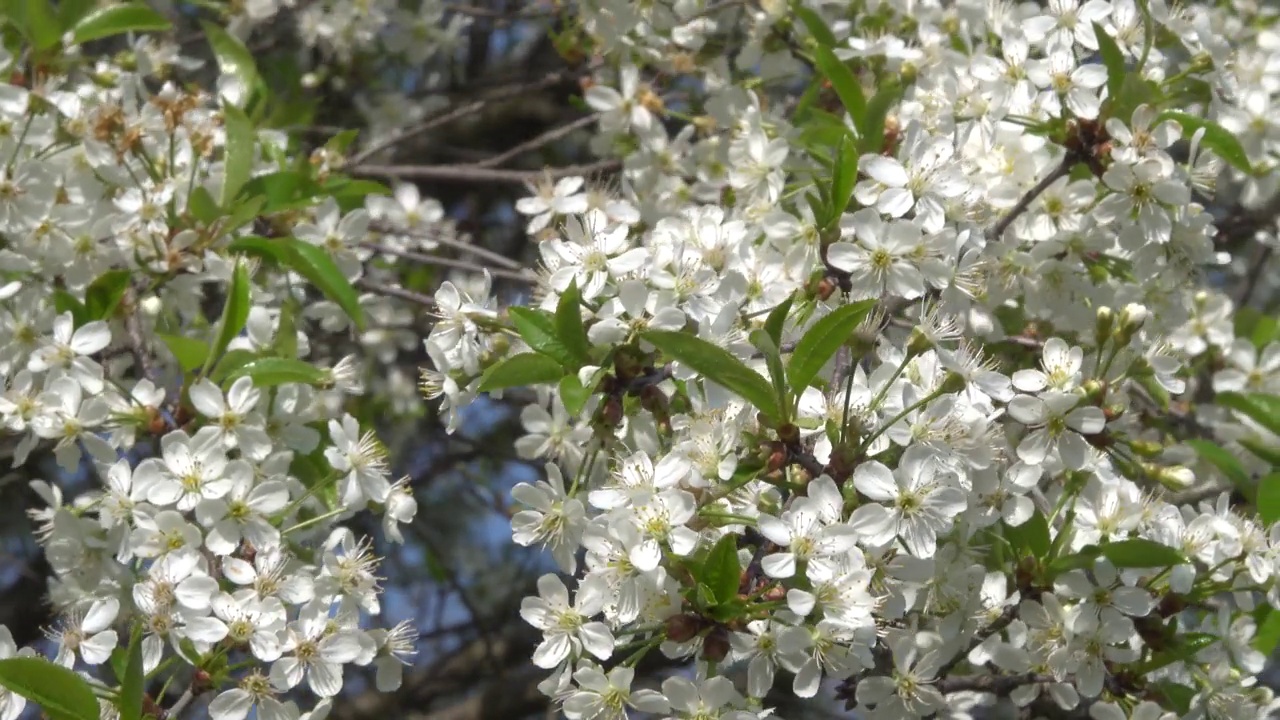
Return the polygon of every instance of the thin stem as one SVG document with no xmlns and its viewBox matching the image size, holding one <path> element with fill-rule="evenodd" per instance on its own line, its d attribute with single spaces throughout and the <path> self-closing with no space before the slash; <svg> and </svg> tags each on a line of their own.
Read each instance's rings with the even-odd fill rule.
<svg viewBox="0 0 1280 720">
<path fill-rule="evenodd" d="M 363 241 L 361 246 L 376 252 L 397 257 L 427 265 L 447 267 L 477 272 L 487 271 L 494 276 L 529 283 L 536 282 L 536 275 L 528 271 L 518 272 L 495 268 L 490 268 L 462 260 L 437 256 L 395 248 L 384 244 L 371 241 Z"/>
<path fill-rule="evenodd" d="M 523 143 L 517 145 L 495 156 L 474 163 L 474 167 L 496 167 L 525 153 L 538 149 L 596 121 L 597 115 L 593 114 L 581 117 L 566 124 L 547 131 Z"/>
<path fill-rule="evenodd" d="M 349 169 L 352 175 L 442 181 L 486 183 L 503 183 L 522 184 L 534 182 L 543 177 L 558 178 L 581 175 L 585 176 L 615 171 L 621 167 L 621 162 L 615 158 L 586 164 L 536 170 L 512 170 L 478 167 L 474 165 L 363 165 Z"/>
<path fill-rule="evenodd" d="M 436 308 L 436 302 L 433 297 L 420 293 L 382 284 L 362 278 L 356 281 L 356 285 L 363 289 L 376 294 L 395 298 L 432 308 Z"/>
<path fill-rule="evenodd" d="M 992 241 L 999 240 L 1014 221 L 1029 208 L 1032 202 L 1059 179 L 1068 175 L 1077 163 L 1077 159 L 1074 153 L 1068 152 L 1058 166 L 1019 199 L 1018 203 L 995 224 L 988 232 L 988 239 Z"/>
<path fill-rule="evenodd" d="M 524 270 L 525 266 L 517 261 L 499 253 L 463 240 L 454 238 L 443 232 L 436 235 L 401 231 L 389 225 L 378 223 L 373 225 L 373 229 L 384 234 L 403 236 L 424 241 L 431 242 L 472 254 L 513 270 Z"/>
</svg>

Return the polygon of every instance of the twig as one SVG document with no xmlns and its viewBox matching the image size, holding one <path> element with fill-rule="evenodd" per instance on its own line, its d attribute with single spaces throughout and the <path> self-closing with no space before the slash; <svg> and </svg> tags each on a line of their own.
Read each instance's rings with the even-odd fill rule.
<svg viewBox="0 0 1280 720">
<path fill-rule="evenodd" d="M 1243 307 L 1247 306 L 1257 288 L 1274 252 L 1271 245 L 1263 246 L 1247 272 L 1240 296 L 1237 302 L 1237 307 Z"/>
<path fill-rule="evenodd" d="M 550 74 L 536 81 L 501 88 L 484 97 L 460 106 L 449 111 L 426 119 L 417 124 L 404 129 L 354 155 L 345 165 L 349 169 L 360 165 L 373 156 L 399 143 L 436 127 L 479 112 L 492 102 L 516 98 L 531 92 L 553 86 L 565 80 L 568 74 L 563 72 Z"/>
<path fill-rule="evenodd" d="M 518 272 L 495 268 L 489 268 L 466 261 L 403 250 L 372 241 L 363 241 L 361 246 L 379 253 L 387 254 L 423 264 L 447 267 L 478 272 L 486 271 L 495 276 L 528 283 L 537 282 L 537 276 L 530 271 Z"/>
<path fill-rule="evenodd" d="M 943 694 L 966 691 L 987 692 L 1002 695 L 1018 687 L 1026 685 L 1057 682 L 1056 678 L 1051 675 L 1036 673 L 1024 673 L 1016 675 L 980 675 L 939 678 L 934 685 L 937 690 Z"/>
<path fill-rule="evenodd" d="M 554 8 L 548 8 L 528 7 L 517 10 L 502 10 L 482 7 L 452 4 L 446 4 L 444 8 L 446 12 L 471 17 L 505 21 L 521 19 L 531 19 L 554 16 L 558 11 Z"/>
<path fill-rule="evenodd" d="M 499 154 L 481 161 L 474 163 L 473 167 L 496 167 L 524 153 L 537 149 L 563 137 L 578 129 L 585 127 L 596 121 L 598 115 L 590 114 L 579 118 L 571 122 L 547 131 L 523 143 L 517 145 Z"/>
<path fill-rule="evenodd" d="M 184 709 L 191 703 L 195 696 L 194 687 L 194 683 L 187 687 L 183 693 L 175 703 L 166 713 L 167 720 L 176 720 Z"/>
<path fill-rule="evenodd" d="M 365 176 L 460 182 L 522 184 L 536 181 L 542 177 L 559 178 L 578 175 L 586 176 L 614 171 L 621 167 L 621 160 L 612 159 L 586 164 L 538 170 L 510 170 L 479 167 L 475 165 L 366 165 L 350 168 L 349 172 L 354 175 Z"/>
<path fill-rule="evenodd" d="M 401 299 L 431 308 L 436 308 L 436 302 L 432 296 L 374 282 L 367 279 L 361 278 L 354 283 L 363 289 L 376 294 Z"/>
<path fill-rule="evenodd" d="M 448 247 L 473 254 L 494 263 L 517 271 L 524 270 L 525 266 L 514 260 L 498 253 L 465 241 L 449 237 L 447 233 L 432 235 L 402 231 L 383 223 L 376 223 L 371 227 L 378 232 L 386 234 L 408 237 L 436 243 Z"/>
<path fill-rule="evenodd" d="M 999 240 L 1012 223 L 1023 213 L 1028 209 L 1033 201 L 1059 179 L 1068 175 L 1078 161 L 1075 153 L 1069 151 L 1058 166 L 1020 198 L 1016 205 L 997 222 L 988 232 L 988 240 L 993 242 Z"/>
</svg>

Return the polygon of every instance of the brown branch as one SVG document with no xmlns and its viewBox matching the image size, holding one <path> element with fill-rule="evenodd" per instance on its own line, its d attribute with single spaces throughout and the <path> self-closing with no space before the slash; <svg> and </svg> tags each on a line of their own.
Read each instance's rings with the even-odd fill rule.
<svg viewBox="0 0 1280 720">
<path fill-rule="evenodd" d="M 356 286 L 375 294 L 396 298 L 431 308 L 436 308 L 436 302 L 432 296 L 378 283 L 367 279 L 362 278 L 356 281 Z"/>
<path fill-rule="evenodd" d="M 614 159 L 585 164 L 539 170 L 510 170 L 479 167 L 475 165 L 363 165 L 347 170 L 354 175 L 363 176 L 459 182 L 525 184 L 547 177 L 554 179 L 578 175 L 588 176 L 616 171 L 621 167 L 621 161 Z"/>
<path fill-rule="evenodd" d="M 137 311 L 137 300 L 136 293 L 130 290 L 125 300 L 127 307 L 123 308 L 123 317 L 129 351 L 133 358 L 144 379 L 154 380 L 156 376 L 142 331 Z"/>
<path fill-rule="evenodd" d="M 549 130 L 523 143 L 517 145 L 499 154 L 481 161 L 474 163 L 473 167 L 483 167 L 487 168 L 496 167 L 524 153 L 538 149 L 596 121 L 597 115 L 593 114 L 581 117 L 571 122 Z"/>
<path fill-rule="evenodd" d="M 934 683 L 934 687 L 940 692 L 944 694 L 967 691 L 986 692 L 1003 695 L 1016 688 L 1026 685 L 1057 682 L 1056 678 L 1050 675 L 1035 673 L 1024 673 L 1016 675 L 984 675 L 945 677 L 940 678 Z"/>
<path fill-rule="evenodd" d="M 1012 209 L 1002 217 L 988 232 L 988 241 L 998 241 L 1013 222 L 1030 207 L 1031 203 L 1060 178 L 1067 176 L 1078 162 L 1076 154 L 1069 151 L 1059 164 L 1045 177 L 1023 195 Z"/>
<path fill-rule="evenodd" d="M 447 233 L 441 233 L 434 235 L 401 231 L 386 223 L 376 223 L 371 227 L 378 232 L 394 235 L 405 236 L 434 243 L 476 255 L 496 264 L 518 271 L 526 269 L 524 265 L 508 257 L 466 241 L 453 238 Z"/>
<path fill-rule="evenodd" d="M 1017 614 L 1017 606 L 1011 605 L 1005 608 L 999 617 L 990 624 L 976 633 L 964 650 L 959 652 L 941 667 L 937 673 L 937 677 L 944 678 L 962 661 L 968 656 L 971 651 L 980 645 L 987 639 L 1003 631 L 1015 618 Z"/>
<path fill-rule="evenodd" d="M 371 241 L 363 241 L 360 246 L 372 251 L 393 256 L 427 265 L 439 266 L 472 271 L 477 273 L 486 271 L 494 276 L 527 283 L 533 283 L 537 281 L 537 276 L 530 271 L 516 272 L 508 270 L 486 267 L 462 260 L 431 255 L 395 248 L 384 244 Z"/>
<path fill-rule="evenodd" d="M 349 172 L 372 157 L 404 141 L 417 136 L 427 131 L 461 118 L 478 113 L 491 103 L 519 97 L 564 82 L 570 75 L 566 72 L 556 72 L 531 82 L 521 83 L 498 89 L 484 97 L 423 120 L 416 124 L 403 129 L 359 152 L 346 162 L 345 166 Z"/>
</svg>

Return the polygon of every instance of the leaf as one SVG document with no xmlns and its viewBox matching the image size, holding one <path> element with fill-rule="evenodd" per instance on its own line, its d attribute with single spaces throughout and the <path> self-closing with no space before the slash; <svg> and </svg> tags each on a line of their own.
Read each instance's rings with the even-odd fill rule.
<svg viewBox="0 0 1280 720">
<path fill-rule="evenodd" d="M 842 137 L 837 150 L 831 190 L 831 216 L 825 225 L 829 226 L 838 221 L 847 208 L 856 183 L 858 170 L 858 155 L 853 145 L 846 137 Z"/>
<path fill-rule="evenodd" d="M 590 362 L 590 345 L 581 314 L 581 298 L 575 278 L 559 299 L 554 319 L 558 338 L 570 353 L 575 362 L 566 366 L 570 370 L 576 370 Z"/>
<path fill-rule="evenodd" d="M 537 353 L 522 353 L 503 360 L 487 369 L 481 379 L 479 386 L 480 392 L 487 392 L 506 388 L 555 383 L 563 377 L 564 371 L 560 363 L 545 355 Z"/>
<path fill-rule="evenodd" d="M 788 371 L 792 387 L 798 394 L 808 387 L 814 378 L 849 338 L 853 332 L 875 305 L 875 300 L 866 300 L 841 306 L 815 322 L 798 342 L 789 360 Z"/>
<path fill-rule="evenodd" d="M 1229 164 L 1246 173 L 1252 173 L 1252 166 L 1244 149 L 1235 135 L 1215 122 L 1186 113 L 1174 111 L 1165 111 L 1157 118 L 1157 123 L 1166 120 L 1174 120 L 1181 125 L 1184 138 L 1189 139 L 1202 127 L 1205 131 L 1200 141 L 1200 145 L 1211 150 Z"/>
<path fill-rule="evenodd" d="M 787 417 L 778 418 L 781 421 L 789 421 L 790 405 L 785 373 L 778 345 L 766 330 L 757 329 L 752 331 L 749 336 L 750 342 L 764 357 L 777 403 Z"/>
<path fill-rule="evenodd" d="M 253 125 L 243 111 L 229 103 L 224 103 L 222 108 L 224 117 L 226 140 L 224 159 L 224 176 L 220 199 L 221 207 L 229 207 L 252 174 L 257 137 Z"/>
<path fill-rule="evenodd" d="M 1280 519 L 1280 473 L 1271 473 L 1263 478 L 1259 483 L 1255 502 L 1259 516 L 1265 525 L 1269 526 Z"/>
<path fill-rule="evenodd" d="M 718 604 L 729 602 L 737 598 L 742 572 L 737 551 L 737 535 L 730 533 L 720 539 L 712 549 L 703 564 L 698 578 L 699 584 L 705 584 L 710 590 L 714 601 Z"/>
<path fill-rule="evenodd" d="M 187 209 L 193 218 L 206 225 L 210 225 L 221 216 L 220 208 L 207 189 L 201 185 L 197 185 L 189 195 Z"/>
<path fill-rule="evenodd" d="M 780 411 L 769 383 L 759 374 L 730 353 L 706 341 L 684 332 L 672 331 L 650 331 L 644 335 L 645 339 L 665 354 L 750 402 L 767 416 L 776 419 L 780 417 Z"/>
<path fill-rule="evenodd" d="M 1155 684 L 1156 690 L 1164 699 L 1167 706 L 1177 711 L 1180 715 L 1184 715 L 1190 711 L 1191 703 L 1197 694 L 1195 689 L 1186 685 L 1168 681 L 1160 681 Z"/>
<path fill-rule="evenodd" d="M 1280 611 L 1270 611 L 1259 625 L 1253 639 L 1253 648 L 1269 656 L 1273 653 L 1280 641 Z"/>
<path fill-rule="evenodd" d="M 893 78 L 883 84 L 868 103 L 863 122 L 859 127 L 859 150 L 862 154 L 883 152 L 885 146 L 884 132 L 886 119 L 891 108 L 902 96 L 904 92 L 903 86 Z"/>
<path fill-rule="evenodd" d="M 135 626 L 128 648 L 124 674 L 121 680 L 118 709 L 120 716 L 119 720 L 140 720 L 142 716 L 145 673 L 143 668 L 141 634 Z"/>
<path fill-rule="evenodd" d="M 132 278 L 132 273 L 128 270 L 113 270 L 105 273 L 94 280 L 86 289 L 85 304 L 85 317 L 87 321 L 100 320 L 113 315 L 123 296 L 128 289 Z"/>
<path fill-rule="evenodd" d="M 1253 454 L 1276 467 L 1280 467 L 1280 448 L 1268 446 L 1255 440 L 1248 438 L 1242 438 L 1236 441 Z"/>
<path fill-rule="evenodd" d="M 233 75 L 240 79 L 248 90 L 252 91 L 258 83 L 259 75 L 253 56 L 243 43 L 216 24 L 202 19 L 200 25 L 222 72 Z"/>
<path fill-rule="evenodd" d="M 301 172 L 289 170 L 270 173 L 253 177 L 241 188 L 246 197 L 260 196 L 266 199 L 261 211 L 265 213 L 275 213 L 310 200 L 320 190 L 313 180 Z"/>
<path fill-rule="evenodd" d="M 1257 393 L 1245 394 L 1234 392 L 1226 392 L 1217 394 L 1216 399 L 1217 404 L 1238 412 L 1255 421 L 1272 433 L 1280 436 L 1280 397 L 1272 395 Z"/>
<path fill-rule="evenodd" d="M 837 40 L 825 21 L 813 9 L 797 3 L 790 8 L 796 14 L 809 32 L 822 47 L 830 48 L 837 44 Z"/>
<path fill-rule="evenodd" d="M 1161 568 L 1182 564 L 1188 561 L 1178 550 L 1154 541 L 1140 538 L 1135 538 L 1121 541 L 1106 543 L 1101 546 L 1101 554 L 1119 568 Z"/>
<path fill-rule="evenodd" d="M 339 269 L 333 259 L 324 249 L 293 237 L 282 239 L 288 249 L 283 258 L 284 264 L 304 278 L 343 310 L 350 317 L 357 329 L 363 330 L 365 326 L 364 315 L 355 289 Z"/>
<path fill-rule="evenodd" d="M 1107 71 L 1107 83 L 1108 97 L 1112 99 L 1119 97 L 1127 71 L 1125 58 L 1114 38 L 1107 33 L 1101 24 L 1094 22 L 1093 26 L 1099 46 L 1099 52 Z M 1120 118 L 1127 122 L 1129 118 Z"/>
<path fill-rule="evenodd" d="M 787 320 L 796 295 L 792 294 L 770 312 L 763 327 L 775 344 L 781 347 Z"/>
<path fill-rule="evenodd" d="M 827 77 L 840 100 L 857 127 L 861 127 L 867 111 L 867 103 L 860 84 L 850 68 L 834 54 L 830 47 L 819 46 L 814 53 L 815 64 L 820 72 Z"/>
<path fill-rule="evenodd" d="M 205 362 L 206 371 L 212 360 L 220 357 L 234 338 L 241 332 L 247 321 L 250 307 L 251 281 L 244 262 L 237 262 L 233 272 L 214 345 Z"/>
<path fill-rule="evenodd" d="M 162 341 L 174 356 L 183 372 L 190 372 L 202 366 L 208 357 L 208 344 L 204 341 L 177 335 L 157 333 L 157 337 Z"/>
<path fill-rule="evenodd" d="M 91 686 L 77 673 L 53 663 L 42 657 L 16 657 L 0 660 L 0 685 L 21 696 L 39 705 L 51 720 L 99 720 L 99 707 Z"/>
<path fill-rule="evenodd" d="M 213 369 L 207 376 L 216 383 L 221 384 L 230 373 L 246 364 L 259 359 L 259 354 L 249 350 L 237 349 L 225 353 L 216 363 Z"/>
<path fill-rule="evenodd" d="M 297 319 L 299 304 L 291 295 L 283 304 L 273 344 L 273 350 L 279 357 L 292 359 L 297 357 Z"/>
<path fill-rule="evenodd" d="M 1072 570 L 1092 568 L 1097 558 L 1101 553 L 1101 549 L 1096 545 L 1087 545 L 1078 552 L 1073 554 L 1060 556 L 1052 560 L 1045 568 L 1046 579 L 1051 579 L 1061 574 Z"/>
<path fill-rule="evenodd" d="M 1037 510 L 1027 521 L 1017 526 L 1011 526 L 1005 523 L 1003 527 L 1003 534 L 1020 556 L 1029 555 L 1039 560 L 1045 560 L 1050 552 L 1051 542 L 1049 525 L 1044 514 Z"/>
<path fill-rule="evenodd" d="M 10 11 L 14 23 L 38 51 L 50 50 L 59 43 L 62 35 L 62 28 L 57 18 L 53 13 L 53 4 L 47 0 L 16 0 L 16 2 L 6 3 L 5 9 Z"/>
<path fill-rule="evenodd" d="M 1126 73 L 1118 95 L 1110 101 L 1109 114 L 1127 124 L 1131 122 L 1132 114 L 1137 107 L 1144 104 L 1156 107 L 1163 101 L 1163 95 L 1159 86 L 1153 82 L 1144 78 L 1139 71 L 1130 71 Z"/>
<path fill-rule="evenodd" d="M 1222 447 L 1210 441 L 1201 439 L 1192 439 L 1185 442 L 1205 460 L 1215 467 L 1218 471 L 1247 497 L 1251 496 L 1254 491 L 1254 484 L 1251 478 L 1238 459 Z"/>
<path fill-rule="evenodd" d="M 76 44 L 82 44 L 86 42 L 129 32 L 162 32 L 171 29 L 171 23 L 162 15 L 144 4 L 136 3 L 124 3 L 111 5 L 98 9 L 76 23 L 72 30 L 73 39 Z"/>
<path fill-rule="evenodd" d="M 575 374 L 565 375 L 560 381 L 559 390 L 561 399 L 570 417 L 577 417 L 582 411 L 591 395 L 590 391 L 584 386 Z"/>
<path fill-rule="evenodd" d="M 269 387 L 292 383 L 312 385 L 323 385 L 329 377 L 324 370 L 304 361 L 285 358 L 259 358 L 235 368 L 226 374 L 224 381 L 229 381 L 245 376 L 250 377 L 256 387 Z"/>
<path fill-rule="evenodd" d="M 561 365 L 571 368 L 576 360 L 576 356 L 559 337 L 556 317 L 544 311 L 521 307 L 511 307 L 508 312 L 513 324 L 523 340 L 535 351 L 551 358 Z"/>
</svg>

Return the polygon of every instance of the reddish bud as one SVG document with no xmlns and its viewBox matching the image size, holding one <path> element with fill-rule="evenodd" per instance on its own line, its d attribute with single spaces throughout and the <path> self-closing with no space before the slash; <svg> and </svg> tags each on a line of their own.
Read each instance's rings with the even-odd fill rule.
<svg viewBox="0 0 1280 720">
<path fill-rule="evenodd" d="M 673 642 L 682 643 L 692 640 L 701 631 L 703 622 L 699 616 L 686 613 L 668 618 L 665 623 L 666 637 Z"/>
<path fill-rule="evenodd" d="M 720 662 L 727 656 L 730 650 L 730 640 L 728 630 L 722 626 L 716 626 L 704 640 L 702 656 L 705 660 L 713 662 Z"/>
</svg>

